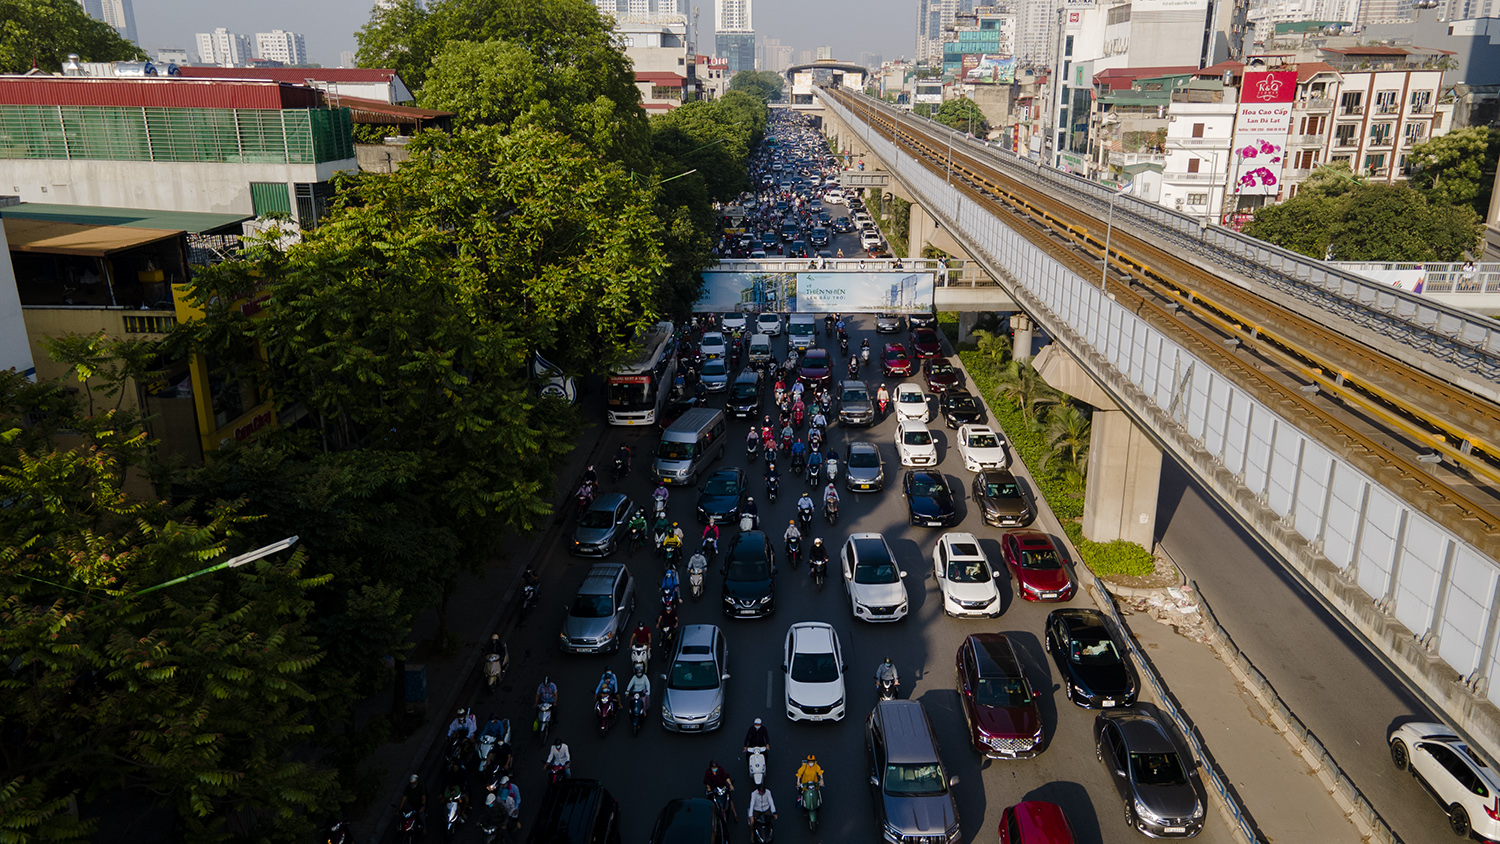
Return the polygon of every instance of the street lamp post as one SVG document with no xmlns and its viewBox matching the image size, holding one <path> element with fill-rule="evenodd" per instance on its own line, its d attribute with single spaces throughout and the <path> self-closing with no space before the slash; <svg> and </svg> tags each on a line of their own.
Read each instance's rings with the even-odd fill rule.
<svg viewBox="0 0 1500 844">
<path fill-rule="evenodd" d="M 1115 202 L 1119 195 L 1129 188 L 1133 182 L 1126 182 L 1118 189 L 1111 193 L 1107 216 L 1107 227 L 1103 258 L 1101 269 L 1101 277 L 1100 286 L 1101 290 L 1106 290 L 1107 272 L 1112 232 L 1112 219 Z"/>
<path fill-rule="evenodd" d="M 184 582 L 195 577 L 229 568 L 237 567 L 289 548 L 300 539 L 295 535 L 242 554 L 209 567 L 135 592 L 130 597 L 136 597 Z"/>
</svg>

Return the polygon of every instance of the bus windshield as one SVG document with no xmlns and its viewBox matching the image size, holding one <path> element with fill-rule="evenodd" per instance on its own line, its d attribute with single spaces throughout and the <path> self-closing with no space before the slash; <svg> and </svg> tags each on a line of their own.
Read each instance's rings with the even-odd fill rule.
<svg viewBox="0 0 1500 844">
<path fill-rule="evenodd" d="M 610 408 L 617 410 L 642 410 L 654 408 L 656 391 L 649 378 L 638 376 L 619 376 L 610 379 L 608 386 L 607 401 Z"/>
</svg>

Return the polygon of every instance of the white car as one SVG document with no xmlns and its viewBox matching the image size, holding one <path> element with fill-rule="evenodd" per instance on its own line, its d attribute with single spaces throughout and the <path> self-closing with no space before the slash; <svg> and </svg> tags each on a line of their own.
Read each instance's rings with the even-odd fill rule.
<svg viewBox="0 0 1500 844">
<path fill-rule="evenodd" d="M 726 339 L 722 333 L 716 332 L 707 332 L 702 337 L 699 343 L 699 348 L 704 359 L 721 358 L 726 357 L 727 351 Z"/>
<path fill-rule="evenodd" d="M 988 468 L 1004 469 L 1009 467 L 1009 461 L 1005 438 L 988 426 L 970 423 L 960 426 L 958 433 L 958 449 L 966 469 L 976 473 Z"/>
<path fill-rule="evenodd" d="M 823 201 L 828 204 L 841 205 L 845 204 L 845 196 L 841 189 L 831 189 L 826 192 L 823 197 Z"/>
<path fill-rule="evenodd" d="M 895 437 L 897 449 L 903 466 L 936 466 L 938 462 L 937 449 L 932 433 L 925 423 L 915 419 L 899 419 Z"/>
<path fill-rule="evenodd" d="M 780 314 L 767 312 L 759 314 L 756 321 L 756 333 L 772 336 L 779 336 L 782 332 L 782 320 Z"/>
<path fill-rule="evenodd" d="M 721 320 L 721 325 L 724 331 L 739 333 L 744 332 L 748 326 L 748 320 L 744 313 L 735 312 L 724 314 Z"/>
<path fill-rule="evenodd" d="M 860 233 L 861 246 L 866 249 L 877 247 L 881 244 L 882 239 L 879 233 L 872 228 L 866 228 Z"/>
<path fill-rule="evenodd" d="M 1391 758 L 1397 770 L 1408 770 L 1423 782 L 1447 813 L 1452 831 L 1467 840 L 1471 832 L 1488 841 L 1500 840 L 1500 813 L 1495 810 L 1496 795 L 1500 793 L 1500 776 L 1483 762 L 1451 728 L 1439 723 L 1412 722 L 1403 724 L 1391 731 L 1388 737 Z"/>
<path fill-rule="evenodd" d="M 969 533 L 956 532 L 944 534 L 937 543 L 933 556 L 934 572 L 942 594 L 944 613 L 956 617 L 998 617 L 1001 613 L 1002 602 L 993 573 L 976 537 Z"/>
<path fill-rule="evenodd" d="M 903 579 L 906 575 L 900 569 L 889 546 L 880 533 L 857 533 L 850 536 L 843 547 L 840 554 L 843 577 L 855 618 L 871 622 L 889 622 L 903 619 L 909 610 L 908 598 Z"/>
<path fill-rule="evenodd" d="M 894 397 L 894 404 L 898 420 L 912 420 L 927 423 L 930 419 L 930 410 L 928 398 L 917 385 L 908 383 L 897 384 Z"/>
<path fill-rule="evenodd" d="M 846 699 L 843 673 L 845 665 L 838 637 L 832 626 L 822 622 L 801 622 L 791 626 L 786 637 L 784 649 L 785 704 L 787 717 L 793 721 L 838 721 L 844 718 L 846 711 Z"/>
</svg>

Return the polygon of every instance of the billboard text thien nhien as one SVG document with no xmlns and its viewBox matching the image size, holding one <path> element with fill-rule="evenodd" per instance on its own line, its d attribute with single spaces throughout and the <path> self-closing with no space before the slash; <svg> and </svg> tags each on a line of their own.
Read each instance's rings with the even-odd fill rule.
<svg viewBox="0 0 1500 844">
<path fill-rule="evenodd" d="M 928 313 L 932 311 L 935 275 L 929 272 L 875 271 L 810 271 L 790 273 L 771 273 L 711 271 L 703 273 L 705 290 L 693 309 L 698 312 L 865 313 Z"/>
</svg>

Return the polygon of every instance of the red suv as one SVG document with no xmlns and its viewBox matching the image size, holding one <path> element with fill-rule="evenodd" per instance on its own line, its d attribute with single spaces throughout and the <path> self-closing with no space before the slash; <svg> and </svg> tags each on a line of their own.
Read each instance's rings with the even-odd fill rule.
<svg viewBox="0 0 1500 844">
<path fill-rule="evenodd" d="M 1060 602 L 1070 600 L 1076 590 L 1065 564 L 1065 558 L 1045 533 L 1029 530 L 1008 532 L 1001 540 L 1002 555 L 1017 583 L 1020 596 L 1028 601 Z"/>
<path fill-rule="evenodd" d="M 1069 824 L 1061 808 L 1055 804 L 1042 801 L 1027 801 L 1005 809 L 998 828 L 999 841 L 1003 844 L 1074 844 L 1075 839 Z"/>
<path fill-rule="evenodd" d="M 913 372 L 913 363 L 904 346 L 898 343 L 889 343 L 884 346 L 882 357 L 883 372 L 886 377 L 911 376 Z"/>
</svg>

